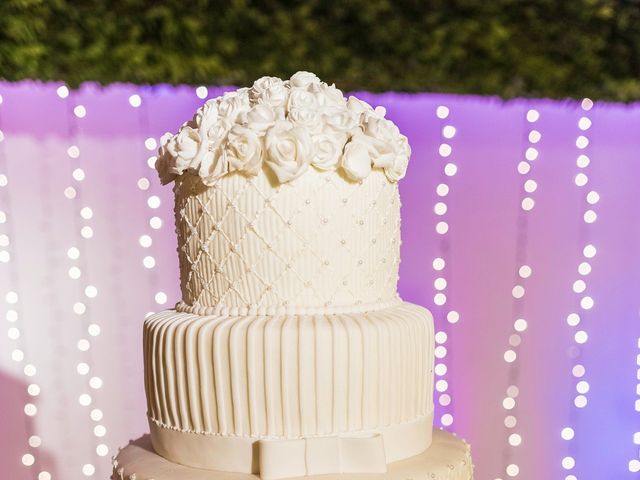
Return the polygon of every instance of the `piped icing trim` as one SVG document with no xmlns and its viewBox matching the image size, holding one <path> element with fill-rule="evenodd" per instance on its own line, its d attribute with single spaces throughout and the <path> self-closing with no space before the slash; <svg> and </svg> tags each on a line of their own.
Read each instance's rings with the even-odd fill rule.
<svg viewBox="0 0 640 480">
<path fill-rule="evenodd" d="M 184 123 L 176 134 L 168 133 L 162 136 L 156 167 L 163 185 L 186 173 L 199 176 L 206 186 L 214 185 L 222 176 L 235 172 L 254 177 L 264 168 L 269 169 L 279 183 L 286 183 L 300 176 L 311 166 L 319 170 L 339 170 L 348 180 L 359 181 L 368 176 L 373 168 L 383 170 L 389 181 L 396 182 L 404 177 L 411 152 L 407 139 L 393 122 L 385 118 L 385 107 L 375 107 L 353 96 L 346 99 L 338 88 L 321 81 L 314 73 L 299 71 L 288 80 L 266 76 L 256 80 L 251 88 L 242 88 L 207 101 L 188 122 Z"/>
<path fill-rule="evenodd" d="M 212 315 L 217 316 L 260 316 L 283 315 L 323 315 L 363 313 L 386 309 L 398 306 L 403 303 L 398 295 L 397 298 L 389 301 L 373 303 L 342 306 L 303 307 L 299 306 L 262 306 L 252 305 L 244 307 L 230 307 L 220 304 L 212 306 L 189 305 L 183 302 L 176 303 L 175 310 L 178 312 L 206 316 Z"/>
</svg>

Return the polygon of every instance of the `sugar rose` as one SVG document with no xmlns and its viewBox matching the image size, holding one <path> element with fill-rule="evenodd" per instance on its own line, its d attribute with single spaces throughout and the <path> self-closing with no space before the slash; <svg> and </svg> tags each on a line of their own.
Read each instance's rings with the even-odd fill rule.
<svg viewBox="0 0 640 480">
<path fill-rule="evenodd" d="M 315 109 L 307 108 L 293 108 L 286 117 L 295 126 L 301 126 L 307 128 L 312 133 L 316 133 L 320 132 L 322 128 L 321 117 Z"/>
<path fill-rule="evenodd" d="M 262 144 L 258 136 L 254 130 L 238 125 L 234 125 L 229 132 L 224 152 L 230 171 L 236 170 L 249 175 L 256 175 L 262 166 L 263 154 Z"/>
<path fill-rule="evenodd" d="M 252 102 L 257 103 L 262 97 L 268 89 L 272 87 L 277 85 L 279 86 L 283 85 L 283 81 L 276 77 L 264 76 L 254 82 L 253 85 L 249 91 L 249 97 Z"/>
<path fill-rule="evenodd" d="M 215 100 L 208 100 L 204 105 L 197 110 L 194 117 L 195 127 L 197 127 L 201 136 L 204 137 L 204 133 L 210 128 L 214 126 L 218 120 L 219 116 L 218 111 L 218 102 Z"/>
<path fill-rule="evenodd" d="M 344 108 L 332 108 L 330 109 L 326 109 L 323 115 L 325 124 L 328 130 L 339 132 L 351 132 L 359 126 L 359 119 L 354 113 Z"/>
<path fill-rule="evenodd" d="M 385 174 L 390 181 L 396 182 L 404 178 L 408 165 L 411 153 L 411 149 L 406 136 L 400 134 L 396 142 L 396 149 L 397 153 L 390 163 L 384 167 Z"/>
<path fill-rule="evenodd" d="M 262 92 L 258 99 L 257 98 L 257 103 L 263 103 L 270 106 L 274 108 L 283 108 L 286 104 L 289 95 L 290 89 L 283 83 L 278 84 L 274 84 Z"/>
<path fill-rule="evenodd" d="M 368 103 L 352 96 L 347 99 L 339 89 L 322 81 L 314 73 L 301 71 L 284 80 L 269 75 L 256 80 L 250 88 L 242 88 L 208 101 L 197 110 L 193 118 L 182 125 L 176 135 L 163 135 L 156 166 L 162 182 L 167 183 L 186 172 L 197 173 L 206 185 L 212 185 L 229 172 L 240 172 L 247 175 L 258 175 L 266 164 L 281 183 L 291 181 L 308 169 L 310 165 L 319 170 L 338 170 L 351 180 L 358 181 L 364 179 L 374 168 L 384 172 L 389 181 L 395 182 L 404 177 L 411 152 L 406 137 L 401 135 L 396 125 L 385 118 L 386 110 L 380 106 L 374 108 Z"/>
<path fill-rule="evenodd" d="M 371 161 L 371 153 L 372 147 L 368 138 L 362 134 L 357 134 L 345 145 L 343 154 L 341 160 L 341 165 L 344 170 L 346 175 L 351 179 L 357 181 L 364 179 L 370 174 L 372 166 Z"/>
<path fill-rule="evenodd" d="M 257 104 L 250 110 L 244 113 L 239 117 L 241 124 L 253 130 L 260 135 L 264 135 L 269 128 L 274 125 L 278 118 L 276 111 L 266 104 Z"/>
<path fill-rule="evenodd" d="M 340 109 L 346 108 L 346 101 L 341 90 L 340 90 L 333 85 L 328 85 L 324 83 L 320 83 L 316 97 L 319 105 L 325 108 Z"/>
<path fill-rule="evenodd" d="M 347 136 L 345 133 L 343 136 L 337 135 L 319 134 L 312 137 L 314 148 L 314 154 L 311 162 L 313 166 L 323 170 L 332 170 L 336 169 L 340 162 Z"/>
<path fill-rule="evenodd" d="M 161 183 L 165 185 L 174 180 L 177 176 L 173 169 L 175 158 L 168 152 L 167 147 L 168 143 L 173 139 L 173 134 L 167 132 L 160 138 L 160 145 L 157 158 L 155 163 L 155 167 L 159 175 Z"/>
<path fill-rule="evenodd" d="M 293 75 L 290 79 L 290 83 L 292 87 L 306 88 L 313 84 L 320 84 L 320 79 L 316 75 L 310 72 L 303 71 L 299 71 Z"/>
<path fill-rule="evenodd" d="M 280 182 L 287 182 L 297 177 L 307 169 L 311 159 L 313 146 L 310 134 L 304 127 L 295 127 L 291 122 L 285 121 L 279 121 L 272 127 L 267 132 L 265 139 L 265 146 L 268 154 L 265 161 L 275 174 Z"/>
<path fill-rule="evenodd" d="M 200 151 L 201 139 L 198 131 L 193 128 L 188 126 L 184 126 L 180 130 L 178 134 L 169 140 L 166 146 L 166 150 L 173 156 L 174 162 L 172 170 L 175 174 L 179 175 L 189 168 L 197 168 L 201 159 Z"/>
<path fill-rule="evenodd" d="M 225 93 L 218 104 L 218 112 L 220 116 L 231 122 L 235 122 L 239 114 L 249 109 L 250 107 L 248 92 L 245 88 L 245 90 L 236 92 Z"/>
</svg>

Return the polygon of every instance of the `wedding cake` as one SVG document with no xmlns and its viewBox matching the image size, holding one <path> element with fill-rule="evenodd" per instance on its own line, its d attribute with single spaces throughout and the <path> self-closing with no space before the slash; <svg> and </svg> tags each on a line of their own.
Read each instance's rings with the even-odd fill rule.
<svg viewBox="0 0 640 480">
<path fill-rule="evenodd" d="M 182 299 L 175 308 L 152 315 L 144 323 L 144 370 L 150 435 L 128 444 L 114 459 L 114 480 L 205 480 L 259 478 L 266 480 L 321 475 L 359 474 L 357 478 L 471 479 L 473 468 L 468 445 L 451 434 L 433 428 L 433 319 L 425 308 L 401 301 L 396 289 L 400 256 L 400 202 L 397 183 L 405 175 L 410 155 L 409 143 L 380 106 L 375 108 L 306 72 L 298 72 L 288 80 L 264 76 L 252 85 L 206 102 L 176 133 L 163 135 L 156 166 L 163 184 L 174 182 L 176 227 Z"/>
</svg>

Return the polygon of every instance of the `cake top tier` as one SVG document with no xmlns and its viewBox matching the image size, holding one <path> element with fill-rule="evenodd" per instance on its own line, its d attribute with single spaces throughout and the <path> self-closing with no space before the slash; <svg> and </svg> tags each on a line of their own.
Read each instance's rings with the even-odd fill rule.
<svg viewBox="0 0 640 480">
<path fill-rule="evenodd" d="M 235 315 L 280 312 L 350 312 L 380 308 L 398 301 L 396 288 L 399 262 L 400 228 L 400 203 L 397 181 L 405 175 L 410 152 L 408 141 L 391 121 L 384 118 L 385 112 L 353 97 L 346 99 L 340 90 L 320 81 L 313 73 L 299 72 L 286 81 L 267 76 L 257 80 L 251 88 L 243 88 L 206 102 L 176 135 L 165 134 L 156 165 L 164 184 L 174 180 L 175 208 L 182 300 L 176 308 L 194 313 Z"/>
<path fill-rule="evenodd" d="M 395 182 L 404 177 L 411 151 L 406 137 L 400 133 L 396 125 L 385 117 L 386 112 L 383 107 L 374 107 L 352 96 L 347 99 L 339 89 L 322 81 L 314 73 L 299 71 L 288 80 L 265 76 L 255 81 L 252 87 L 239 89 L 208 101 L 197 111 L 192 120 L 183 124 L 176 135 L 168 133 L 163 136 L 156 166 L 163 184 L 168 183 L 185 174 L 194 174 L 200 177 L 204 185 L 211 186 L 230 173 L 236 172 L 249 176 L 255 176 L 264 168 L 271 170 L 279 183 L 289 182 L 304 174 L 310 167 L 323 171 L 337 170 L 348 181 L 361 181 L 375 169 L 382 170 L 390 182 Z"/>
</svg>

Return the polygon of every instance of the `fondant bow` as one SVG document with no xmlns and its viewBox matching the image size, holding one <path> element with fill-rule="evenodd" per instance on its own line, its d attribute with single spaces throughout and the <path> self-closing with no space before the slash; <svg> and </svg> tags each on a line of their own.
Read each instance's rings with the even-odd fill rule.
<svg viewBox="0 0 640 480">
<path fill-rule="evenodd" d="M 297 439 L 264 439 L 259 441 L 259 462 L 260 476 L 262 480 L 272 480 L 310 475 L 341 473 L 385 473 L 387 469 L 383 438 L 378 432 L 369 435 L 357 436 L 342 436 L 312 437 Z"/>
</svg>

